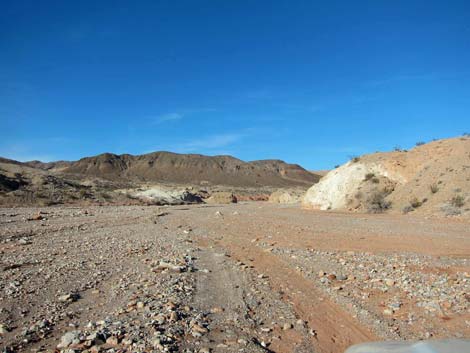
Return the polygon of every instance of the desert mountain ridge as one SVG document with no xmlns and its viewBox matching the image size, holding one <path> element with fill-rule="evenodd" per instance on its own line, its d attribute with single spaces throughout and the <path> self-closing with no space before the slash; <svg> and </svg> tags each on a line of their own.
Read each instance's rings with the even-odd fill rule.
<svg viewBox="0 0 470 353">
<path fill-rule="evenodd" d="M 190 187 L 197 193 L 199 188 L 205 197 L 216 190 L 234 192 L 247 199 L 267 199 L 272 191 L 278 188 L 299 188 L 305 190 L 321 178 L 317 175 L 309 172 L 297 164 L 290 164 L 280 160 L 263 160 L 248 162 L 229 156 L 208 156 L 197 154 L 180 154 L 168 152 L 155 152 L 142 155 L 118 154 L 106 153 L 73 161 L 42 162 L 38 161 L 21 162 L 0 157 L 0 204 L 18 204 L 31 203 L 48 204 L 78 202 L 85 200 L 104 202 L 114 202 L 127 203 L 125 196 L 132 198 L 151 195 L 160 199 L 188 197 L 184 190 Z"/>
<path fill-rule="evenodd" d="M 30 167 L 52 172 L 102 178 L 108 180 L 125 180 L 145 182 L 165 182 L 203 184 L 215 184 L 241 186 L 276 186 L 309 185 L 318 181 L 320 176 L 310 172 L 296 164 L 291 164 L 275 159 L 246 162 L 228 155 L 208 156 L 200 154 L 181 154 L 170 152 L 162 151 L 139 155 L 105 153 L 90 157 L 86 157 L 76 161 L 61 161 L 44 163 L 37 160 L 23 163 Z"/>
</svg>

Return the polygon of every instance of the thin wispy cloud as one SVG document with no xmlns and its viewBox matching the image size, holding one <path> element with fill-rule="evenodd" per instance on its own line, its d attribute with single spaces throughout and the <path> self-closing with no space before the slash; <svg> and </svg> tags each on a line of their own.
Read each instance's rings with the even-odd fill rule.
<svg viewBox="0 0 470 353">
<path fill-rule="evenodd" d="M 155 118 L 153 122 L 156 124 L 160 124 L 165 122 L 181 120 L 184 116 L 183 114 L 172 112 L 173 113 L 168 113 L 160 115 Z"/>
<path fill-rule="evenodd" d="M 241 141 L 249 136 L 249 131 L 240 131 L 242 132 L 226 133 L 222 133 L 206 135 L 196 139 L 188 140 L 177 143 L 162 144 L 153 148 L 145 150 L 143 153 L 149 153 L 161 150 L 170 151 L 178 153 L 187 153 L 214 154 L 231 154 Z"/>
<path fill-rule="evenodd" d="M 193 134 L 192 138 L 184 140 L 182 139 L 176 140 L 173 138 L 162 141 L 158 145 L 152 144 L 148 144 L 146 148 L 139 153 L 149 153 L 157 151 L 169 151 L 179 153 L 190 153 L 212 155 L 224 155 L 222 154 L 239 155 L 242 151 L 246 151 L 247 146 L 253 146 L 268 138 L 272 138 L 276 135 L 276 131 L 271 131 L 270 127 L 248 127 L 228 132 L 222 131 L 203 134 Z"/>
<path fill-rule="evenodd" d="M 150 118 L 152 124 L 162 124 L 162 123 L 178 121 L 184 118 L 190 117 L 190 116 L 203 113 L 212 113 L 218 110 L 214 108 L 187 108 L 185 109 L 178 109 L 177 111 L 171 112 L 166 113 L 159 115 Z"/>
<path fill-rule="evenodd" d="M 234 144 L 246 137 L 246 134 L 242 133 L 223 133 L 221 134 L 216 134 L 203 137 L 199 139 L 188 142 L 182 145 L 180 149 L 187 151 L 187 152 L 208 151 L 225 148 Z"/>
</svg>

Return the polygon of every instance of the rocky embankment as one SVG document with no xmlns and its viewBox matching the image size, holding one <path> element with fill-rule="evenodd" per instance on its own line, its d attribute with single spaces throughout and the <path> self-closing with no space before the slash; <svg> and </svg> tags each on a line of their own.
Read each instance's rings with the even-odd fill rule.
<svg viewBox="0 0 470 353">
<path fill-rule="evenodd" d="M 316 184 L 310 188 L 303 198 L 304 207 L 325 210 L 344 210 L 379 213 L 387 211 L 406 214 L 410 212 L 429 215 L 470 217 L 470 137 L 462 137 L 445 140 L 439 140 L 426 144 L 420 144 L 407 152 L 402 150 L 386 153 L 377 153 L 354 158 L 346 164 L 331 171 Z"/>
</svg>

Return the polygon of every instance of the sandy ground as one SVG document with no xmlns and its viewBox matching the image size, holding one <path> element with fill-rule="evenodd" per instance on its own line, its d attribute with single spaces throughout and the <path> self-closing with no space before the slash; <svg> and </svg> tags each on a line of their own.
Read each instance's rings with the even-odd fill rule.
<svg viewBox="0 0 470 353">
<path fill-rule="evenodd" d="M 456 220 L 440 220 L 406 216 L 350 214 L 302 210 L 295 206 L 282 206 L 259 202 L 228 205 L 91 207 L 9 208 L 0 209 L 0 345 L 7 351 L 53 351 L 59 343 L 62 351 L 102 351 L 263 352 L 342 352 L 351 344 L 368 341 L 461 337 L 470 338 L 470 224 Z M 41 220 L 28 220 L 42 210 Z"/>
</svg>

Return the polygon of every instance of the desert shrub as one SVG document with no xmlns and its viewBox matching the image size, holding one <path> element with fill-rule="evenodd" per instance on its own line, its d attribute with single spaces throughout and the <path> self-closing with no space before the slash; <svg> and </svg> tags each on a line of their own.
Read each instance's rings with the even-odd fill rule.
<svg viewBox="0 0 470 353">
<path fill-rule="evenodd" d="M 112 200 L 112 196 L 108 193 L 107 192 L 103 192 L 102 191 L 101 196 L 104 200 L 108 201 Z"/>
<path fill-rule="evenodd" d="M 404 214 L 406 214 L 414 210 L 414 208 L 410 205 L 406 205 L 408 206 L 403 207 L 402 212 Z"/>
<path fill-rule="evenodd" d="M 354 163 L 356 163 L 360 161 L 360 157 L 358 156 L 350 156 L 350 160 Z"/>
<path fill-rule="evenodd" d="M 448 204 L 441 207 L 441 211 L 447 216 L 456 216 L 461 214 L 461 209 Z"/>
<path fill-rule="evenodd" d="M 430 187 L 431 194 L 432 193 L 434 194 L 437 193 L 439 189 L 437 184 L 431 184 Z"/>
<path fill-rule="evenodd" d="M 410 200 L 410 206 L 414 208 L 418 208 L 422 205 L 422 201 L 419 201 L 418 198 L 415 197 Z"/>
<path fill-rule="evenodd" d="M 387 195 L 387 193 L 383 191 L 377 191 L 373 193 L 372 193 L 368 200 L 368 204 L 367 211 L 371 213 L 381 213 L 390 208 L 391 204 L 391 202 L 384 199 Z"/>
<path fill-rule="evenodd" d="M 425 142 L 421 141 L 417 142 L 416 141 L 416 146 L 421 146 L 425 144 Z"/>
<path fill-rule="evenodd" d="M 450 201 L 450 204 L 455 207 L 459 207 L 458 208 L 462 207 L 465 203 L 464 197 L 460 195 L 454 195 Z"/>
<path fill-rule="evenodd" d="M 375 178 L 375 174 L 373 173 L 367 173 L 365 176 L 364 180 L 367 181 L 373 178 L 374 176 Z"/>
<path fill-rule="evenodd" d="M 79 197 L 82 199 L 92 198 L 93 196 L 93 195 L 88 189 L 84 188 L 83 188 L 79 190 Z"/>
<path fill-rule="evenodd" d="M 401 152 L 402 150 L 403 149 L 399 146 L 395 146 L 394 149 L 394 151 Z"/>
<path fill-rule="evenodd" d="M 341 166 L 339 165 L 335 165 L 334 168 L 335 169 L 339 168 Z"/>
<path fill-rule="evenodd" d="M 375 183 L 376 184 L 380 183 L 380 182 L 379 178 L 375 177 L 374 176 L 371 180 L 371 182 Z"/>
</svg>

